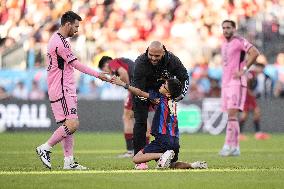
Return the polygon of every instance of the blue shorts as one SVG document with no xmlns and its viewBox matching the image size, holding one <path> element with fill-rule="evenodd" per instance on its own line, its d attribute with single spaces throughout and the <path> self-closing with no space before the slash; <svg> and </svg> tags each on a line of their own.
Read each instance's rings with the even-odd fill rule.
<svg viewBox="0 0 284 189">
<path fill-rule="evenodd" d="M 167 151 L 168 150 L 173 150 L 175 153 L 175 155 L 173 159 L 172 158 L 172 162 L 176 162 L 178 159 L 179 149 L 180 147 L 179 142 L 179 138 L 177 137 L 170 136 L 166 135 L 162 135 L 160 134 L 156 136 L 155 135 L 155 140 L 151 141 L 151 143 L 145 146 L 143 150 L 141 151 L 144 153 L 163 153 Z"/>
</svg>

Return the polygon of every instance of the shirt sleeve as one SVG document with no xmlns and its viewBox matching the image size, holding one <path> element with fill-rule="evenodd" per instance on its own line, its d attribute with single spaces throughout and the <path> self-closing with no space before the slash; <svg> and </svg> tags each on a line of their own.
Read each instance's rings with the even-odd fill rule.
<svg viewBox="0 0 284 189">
<path fill-rule="evenodd" d="M 76 59 L 77 60 L 71 61 L 71 65 L 76 69 L 79 70 L 79 71 L 92 76 L 98 77 L 99 75 L 99 73 L 85 65 L 81 63 Z"/>
<path fill-rule="evenodd" d="M 240 44 L 241 50 L 246 51 L 244 52 L 248 52 L 248 51 L 253 45 L 244 38 L 241 38 L 240 40 Z"/>
<path fill-rule="evenodd" d="M 178 79 L 179 79 L 182 84 L 182 96 L 184 97 L 186 94 L 188 90 L 189 84 L 189 77 L 186 69 L 178 57 L 174 55 L 172 55 L 172 59 L 175 67 L 175 74 Z"/>
<path fill-rule="evenodd" d="M 154 91 L 155 90 L 150 90 L 149 93 L 149 99 L 152 100 L 157 99 L 155 98 L 160 98 L 160 94 Z"/>
<path fill-rule="evenodd" d="M 181 84 L 183 85 L 182 92 L 182 96 L 184 97 L 188 91 L 189 85 L 189 77 L 184 81 L 185 82 Z"/>
<path fill-rule="evenodd" d="M 144 65 L 142 64 L 143 60 L 141 57 L 138 57 L 135 62 L 136 64 L 135 69 L 134 67 L 134 72 L 133 83 L 134 87 L 136 87 L 142 90 L 145 90 L 146 86 L 146 75 L 145 70 L 146 72 Z"/>
<path fill-rule="evenodd" d="M 116 59 L 112 60 L 109 64 L 109 66 L 112 72 L 117 72 L 117 71 L 121 66 L 118 60 Z"/>
<path fill-rule="evenodd" d="M 68 42 L 67 43 L 63 45 L 58 49 L 58 53 L 65 61 L 65 62 L 69 64 L 70 63 L 76 60 L 77 60 L 77 58 L 71 50 L 70 45 Z"/>
</svg>

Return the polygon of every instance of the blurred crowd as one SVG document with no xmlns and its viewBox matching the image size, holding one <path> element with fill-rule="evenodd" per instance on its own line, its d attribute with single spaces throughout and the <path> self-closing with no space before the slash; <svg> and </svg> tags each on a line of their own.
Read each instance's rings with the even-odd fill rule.
<svg viewBox="0 0 284 189">
<path fill-rule="evenodd" d="M 159 40 L 163 42 L 167 49 L 175 53 L 181 60 L 188 70 L 191 77 L 190 91 L 188 97 L 190 99 L 201 99 L 205 97 L 217 97 L 220 92 L 220 81 L 222 74 L 221 66 L 220 47 L 222 40 L 221 22 L 226 18 L 234 19 L 238 24 L 238 32 L 258 47 L 263 55 L 262 61 L 265 66 L 263 72 L 273 80 L 273 96 L 283 96 L 284 92 L 284 11 L 284 0 L 156 0 L 50 0 L 1 0 L 0 17 L 0 54 L 4 55 L 10 53 L 16 48 L 22 47 L 25 54 L 25 60 L 14 66 L 23 70 L 45 68 L 45 56 L 47 42 L 52 33 L 58 29 L 60 16 L 67 10 L 72 10 L 78 13 L 83 18 L 79 30 L 79 35 L 70 41 L 74 50 L 82 62 L 96 69 L 99 59 L 104 55 L 115 57 L 126 57 L 134 60 L 141 53 L 145 51 L 150 41 Z M 79 85 L 78 92 L 84 98 L 115 99 L 125 95 L 124 91 L 92 79 L 86 76 L 78 75 L 77 80 Z M 45 87 L 38 87 L 37 81 L 32 81 L 26 92 L 20 92 L 26 99 L 36 95 L 30 95 L 34 85 L 39 89 L 44 90 L 43 94 L 37 95 L 43 98 L 45 96 Z M 25 83 L 18 82 L 14 90 L 8 90 L 9 95 L 13 95 L 17 88 L 25 87 Z M 118 91 L 117 98 L 113 96 L 112 90 Z M 10 61 L 6 67 L 12 67 Z M 6 91 L 3 86 L 0 92 L 1 99 L 1 91 Z"/>
</svg>

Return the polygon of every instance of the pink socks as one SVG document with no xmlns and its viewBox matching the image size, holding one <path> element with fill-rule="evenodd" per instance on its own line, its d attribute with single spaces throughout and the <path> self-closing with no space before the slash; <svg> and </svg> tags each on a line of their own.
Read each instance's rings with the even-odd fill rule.
<svg viewBox="0 0 284 189">
<path fill-rule="evenodd" d="M 64 152 L 64 157 L 68 157 L 73 156 L 73 150 L 74 142 L 74 138 L 73 133 L 72 135 L 68 135 L 61 141 Z"/>
<path fill-rule="evenodd" d="M 55 145 L 60 142 L 62 142 L 62 146 L 64 151 L 64 157 L 71 157 L 73 160 L 73 155 L 74 137 L 72 133 L 71 134 L 67 126 L 63 125 L 59 127 L 59 128 L 55 130 L 53 134 L 46 143 L 41 146 L 46 150 L 50 151 L 51 148 Z"/>
<path fill-rule="evenodd" d="M 239 139 L 238 139 L 240 131 L 238 119 L 237 121 L 237 118 L 229 118 L 227 125 L 226 133 L 225 144 L 226 145 L 231 146 L 229 147 L 239 148 Z"/>
<path fill-rule="evenodd" d="M 56 144 L 60 142 L 66 137 L 68 136 L 66 135 L 71 135 L 71 134 L 68 128 L 66 127 L 68 126 L 63 125 L 61 126 L 56 130 L 55 131 L 51 137 L 49 139 L 47 143 L 52 147 Z"/>
</svg>

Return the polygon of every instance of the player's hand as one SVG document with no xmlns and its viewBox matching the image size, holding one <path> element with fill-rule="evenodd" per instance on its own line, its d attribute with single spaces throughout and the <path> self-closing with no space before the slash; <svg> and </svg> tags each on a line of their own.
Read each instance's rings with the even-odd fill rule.
<svg viewBox="0 0 284 189">
<path fill-rule="evenodd" d="M 108 72 L 100 72 L 98 78 L 102 80 L 103 81 L 105 81 L 110 82 L 112 77 L 110 76 Z"/>
<path fill-rule="evenodd" d="M 235 79 L 239 79 L 243 74 L 244 76 L 245 72 L 244 70 L 241 70 L 237 72 L 236 71 L 233 77 Z"/>
<path fill-rule="evenodd" d="M 113 84 L 120 85 L 118 86 L 123 86 L 126 84 L 122 81 L 121 80 L 119 77 L 115 76 L 114 76 L 112 77 L 110 82 Z"/>
</svg>

